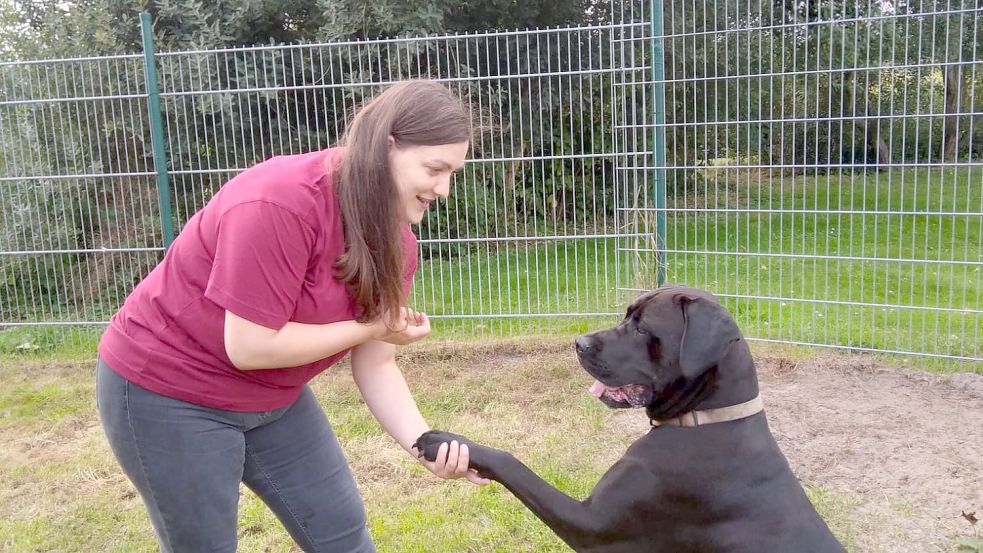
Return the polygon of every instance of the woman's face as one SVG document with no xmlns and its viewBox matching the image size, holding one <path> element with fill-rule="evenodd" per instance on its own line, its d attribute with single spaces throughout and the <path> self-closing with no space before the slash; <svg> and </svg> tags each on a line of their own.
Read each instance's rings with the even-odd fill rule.
<svg viewBox="0 0 983 553">
<path fill-rule="evenodd" d="M 464 142 L 432 146 L 418 146 L 396 147 L 394 140 L 390 137 L 389 161 L 393 179 L 398 191 L 400 204 L 405 214 L 406 221 L 411 224 L 419 223 L 432 202 L 438 198 L 445 198 L 449 195 L 451 175 L 463 166 L 470 142 Z"/>
</svg>

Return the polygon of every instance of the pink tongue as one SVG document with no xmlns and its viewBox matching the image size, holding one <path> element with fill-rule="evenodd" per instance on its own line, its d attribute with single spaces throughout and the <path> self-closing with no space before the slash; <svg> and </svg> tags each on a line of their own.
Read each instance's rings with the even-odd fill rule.
<svg viewBox="0 0 983 553">
<path fill-rule="evenodd" d="M 596 379 L 589 389 L 589 393 L 596 398 L 600 398 L 603 394 L 603 393 L 609 388 L 597 380 Z"/>
</svg>

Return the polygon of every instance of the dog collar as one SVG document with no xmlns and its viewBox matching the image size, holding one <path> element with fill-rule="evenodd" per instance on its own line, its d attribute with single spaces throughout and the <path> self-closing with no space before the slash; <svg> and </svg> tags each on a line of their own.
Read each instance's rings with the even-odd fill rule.
<svg viewBox="0 0 983 553">
<path fill-rule="evenodd" d="M 653 427 L 668 425 L 683 427 L 694 427 L 709 424 L 739 420 L 756 414 L 765 409 L 760 394 L 750 400 L 736 405 L 712 409 L 687 412 L 677 417 L 661 420 L 649 419 Z"/>
</svg>

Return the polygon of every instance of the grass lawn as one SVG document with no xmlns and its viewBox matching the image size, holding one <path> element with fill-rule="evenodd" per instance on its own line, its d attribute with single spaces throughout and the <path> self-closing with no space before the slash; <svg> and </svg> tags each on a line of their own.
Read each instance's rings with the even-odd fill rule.
<svg viewBox="0 0 983 553">
<path fill-rule="evenodd" d="M 698 210 L 668 213 L 666 281 L 706 288 L 718 294 L 750 338 L 866 349 L 972 357 L 983 357 L 983 273 L 983 173 L 978 169 L 929 169 L 759 180 L 734 173 L 707 181 L 707 188 L 670 198 L 670 208 Z M 638 290 L 655 284 L 655 258 L 648 241 L 600 238 L 482 244 L 451 260 L 424 256 L 414 287 L 412 305 L 434 317 L 435 337 L 456 339 L 493 336 L 574 335 L 615 321 Z M 31 327 L 0 331 L 0 355 L 77 357 L 93 350 L 100 328 Z M 983 370 L 983 363 L 956 363 L 906 356 L 921 366 L 936 366 L 945 370 Z M 792 212 L 786 210 L 821 210 L 847 212 L 831 214 Z M 913 213 L 962 213 L 971 215 L 919 215 Z M 545 233 L 562 235 L 563 227 Z"/>
<path fill-rule="evenodd" d="M 915 215 L 911 212 L 983 213 L 983 174 L 978 170 L 923 170 L 887 173 L 793 178 L 735 184 L 718 193 L 690 194 L 669 207 L 704 210 L 668 213 L 666 282 L 689 284 L 714 291 L 733 313 L 747 336 L 761 339 L 844 346 L 852 348 L 976 357 L 983 356 L 982 313 L 983 216 Z M 445 335 L 512 335 L 583 332 L 617 319 L 591 313 L 621 313 L 638 289 L 654 285 L 655 260 L 650 243 L 619 239 L 578 239 L 528 245 L 508 242 L 496 250 L 490 245 L 454 260 L 424 259 L 414 290 L 414 305 L 441 319 L 436 328 Z M 854 212 L 829 214 L 765 211 L 794 209 Z M 552 318 L 527 316 L 536 313 L 577 314 Z M 946 367 L 952 362 L 920 362 Z M 904 214 L 873 214 L 869 212 L 900 212 Z"/>
<path fill-rule="evenodd" d="M 732 188 L 726 197 L 707 198 L 702 202 L 728 208 L 853 211 L 849 214 L 753 213 L 670 214 L 666 240 L 670 250 L 730 252 L 737 255 L 669 254 L 668 279 L 702 286 L 722 295 L 772 299 L 748 300 L 733 297 L 726 301 L 747 335 L 760 338 L 972 357 L 983 357 L 983 304 L 980 291 L 983 286 L 983 171 L 939 169 L 772 180 L 763 184 L 751 182 Z M 973 213 L 969 216 L 912 215 L 916 213 Z M 870 211 L 904 213 L 870 215 Z M 882 259 L 877 261 L 850 258 Z"/>
<path fill-rule="evenodd" d="M 96 416 L 91 362 L 49 363 L 22 361 L 0 370 L 0 435 L 6 445 L 0 451 L 0 550 L 24 552 L 149 551 L 156 545 L 140 500 L 111 457 Z M 568 342 L 553 340 L 527 340 L 523 342 L 478 344 L 474 348 L 450 344 L 407 348 L 400 360 L 425 416 L 435 428 L 464 429 L 477 440 L 511 449 L 547 480 L 574 497 L 583 497 L 641 431 L 624 423 L 631 413 L 609 410 L 586 394 L 587 376 L 573 366 Z M 383 434 L 362 403 L 344 365 L 318 377 L 312 384 L 341 440 L 367 505 L 370 530 L 380 553 L 568 552 L 563 543 L 499 484 L 482 487 L 434 478 Z M 239 509 L 239 552 L 298 551 L 270 510 L 244 488 Z M 857 532 L 856 499 L 812 487 L 808 494 L 848 548 Z"/>
</svg>

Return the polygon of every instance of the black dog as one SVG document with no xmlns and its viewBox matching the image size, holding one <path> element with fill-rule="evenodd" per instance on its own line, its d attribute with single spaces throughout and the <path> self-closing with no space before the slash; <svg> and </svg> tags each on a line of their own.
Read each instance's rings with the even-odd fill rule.
<svg viewBox="0 0 983 553">
<path fill-rule="evenodd" d="M 751 553 L 840 552 L 844 550 L 811 505 L 770 432 L 760 401 L 755 369 L 748 346 L 728 312 L 709 293 L 685 287 L 664 287 L 639 297 L 628 309 L 626 317 L 618 326 L 577 338 L 576 347 L 582 367 L 597 379 L 590 392 L 610 407 L 645 407 L 653 425 L 602 478 L 585 501 L 576 501 L 549 485 L 509 453 L 477 444 L 454 434 L 431 430 L 420 437 L 414 447 L 432 461 L 440 444 L 454 439 L 469 445 L 471 468 L 505 486 L 577 552 L 613 553 L 618 552 L 746 552 Z"/>
</svg>

